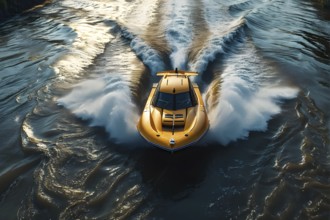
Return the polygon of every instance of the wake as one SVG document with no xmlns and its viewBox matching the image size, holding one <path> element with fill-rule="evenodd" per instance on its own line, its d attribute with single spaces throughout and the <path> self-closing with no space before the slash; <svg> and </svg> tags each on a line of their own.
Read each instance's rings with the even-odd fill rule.
<svg viewBox="0 0 330 220">
<path fill-rule="evenodd" d="M 90 121 L 90 126 L 103 126 L 109 134 L 111 138 L 115 139 L 117 143 L 128 143 L 137 140 L 136 128 L 134 126 L 138 119 L 136 106 L 134 105 L 130 96 L 130 90 L 120 77 L 116 76 L 111 76 L 102 78 L 89 80 L 82 82 L 75 86 L 70 94 L 58 100 L 59 104 L 64 106 L 72 111 L 76 115 L 84 120 Z"/>
<path fill-rule="evenodd" d="M 93 79 L 86 80 L 73 87 L 72 92 L 56 101 L 61 105 L 70 110 L 77 116 L 82 119 L 88 121 L 90 126 L 100 126 L 105 128 L 108 133 L 110 138 L 119 144 L 135 143 L 140 140 L 135 128 L 139 117 L 138 113 L 139 111 L 132 98 L 132 91 L 130 85 L 137 83 L 132 75 L 134 71 L 143 72 L 143 66 L 136 64 L 136 57 L 143 61 L 143 64 L 148 66 L 153 74 L 163 69 L 163 63 L 160 59 L 157 51 L 147 45 L 143 40 L 131 33 L 126 29 L 121 27 L 116 24 L 112 24 L 115 33 L 121 36 L 121 38 L 116 38 L 112 43 L 108 50 L 105 51 L 99 59 L 103 61 L 100 65 L 89 69 L 93 73 L 97 73 Z M 122 53 L 127 50 L 127 45 L 123 42 L 122 38 L 130 40 L 129 45 L 133 52 Z"/>
<path fill-rule="evenodd" d="M 228 60 L 228 63 L 222 74 L 209 86 L 204 96 L 206 99 L 206 103 L 209 107 L 208 111 L 211 124 L 209 133 L 208 140 L 217 142 L 223 145 L 226 145 L 233 141 L 240 139 L 246 139 L 251 131 L 266 131 L 270 119 L 281 112 L 281 103 L 285 100 L 295 98 L 299 89 L 279 84 L 276 71 L 268 65 L 257 54 L 252 45 L 246 42 L 246 46 L 242 50 L 243 52 L 234 56 Z M 220 86 L 214 86 L 215 81 L 220 81 Z"/>
<path fill-rule="evenodd" d="M 194 38 L 192 22 L 189 16 L 179 16 L 189 11 L 188 2 L 169 2 L 165 3 L 167 13 L 164 13 L 165 20 L 159 27 L 164 29 L 165 36 L 171 52 L 169 57 L 173 68 L 178 67 L 183 69 L 188 68 L 193 71 L 197 71 L 201 74 L 209 74 L 206 70 L 210 62 L 218 61 L 219 54 L 227 54 L 220 70 L 215 69 L 211 70 L 218 74 L 203 94 L 208 110 L 210 121 L 210 131 L 206 137 L 207 141 L 214 142 L 224 145 L 236 140 L 247 138 L 251 131 L 265 131 L 269 120 L 275 115 L 281 112 L 281 102 L 286 99 L 291 99 L 297 96 L 297 89 L 277 83 L 276 71 L 268 67 L 263 60 L 259 58 L 253 45 L 245 39 L 245 22 L 243 18 L 227 19 L 224 25 L 226 29 L 217 27 L 223 16 L 215 16 L 217 12 L 217 5 L 209 1 L 204 1 L 204 5 L 209 13 L 204 15 L 215 14 L 214 16 L 204 18 L 212 31 L 208 39 L 206 39 L 203 46 L 190 63 L 188 57 Z M 142 64 L 149 68 L 151 73 L 150 77 L 154 77 L 155 73 L 167 69 L 160 52 L 152 47 L 141 37 L 129 28 L 114 20 L 108 20 L 113 37 L 112 45 L 117 48 L 110 55 L 110 60 L 106 62 L 111 68 L 102 73 L 98 78 L 87 80 L 75 86 L 70 94 L 58 100 L 59 104 L 69 109 L 80 118 L 90 121 L 90 126 L 103 126 L 109 134 L 110 138 L 115 139 L 117 143 L 132 143 L 139 140 L 136 125 L 139 117 L 137 108 L 132 99 L 132 92 L 129 86 L 132 82 L 127 74 L 134 70 L 129 68 L 135 61 L 132 57 L 138 57 Z M 242 48 L 237 52 L 226 53 L 232 44 L 239 44 Z M 127 51 L 127 45 L 121 46 L 116 46 L 122 39 L 127 39 L 131 51 Z M 268 79 L 275 75 L 275 83 Z M 125 54 L 131 54 L 128 58 Z M 140 86 L 144 86 L 139 82 Z"/>
</svg>

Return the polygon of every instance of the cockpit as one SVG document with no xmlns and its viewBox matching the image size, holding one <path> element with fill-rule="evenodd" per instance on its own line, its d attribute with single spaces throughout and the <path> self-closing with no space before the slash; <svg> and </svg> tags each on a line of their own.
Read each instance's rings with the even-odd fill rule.
<svg viewBox="0 0 330 220">
<path fill-rule="evenodd" d="M 177 110 L 189 108 L 195 106 L 197 103 L 196 96 L 194 92 L 194 90 L 191 85 L 189 91 L 179 93 L 175 93 L 175 88 L 174 90 L 173 88 L 174 93 L 160 92 L 158 87 L 153 98 L 152 105 L 163 109 L 172 110 Z"/>
</svg>

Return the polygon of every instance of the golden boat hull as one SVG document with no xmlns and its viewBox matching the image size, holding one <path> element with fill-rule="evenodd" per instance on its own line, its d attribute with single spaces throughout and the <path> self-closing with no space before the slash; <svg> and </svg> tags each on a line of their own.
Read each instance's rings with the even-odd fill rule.
<svg viewBox="0 0 330 220">
<path fill-rule="evenodd" d="M 185 91 L 185 82 L 181 78 L 173 79 L 169 77 L 176 77 L 172 71 L 170 76 L 162 72 L 163 79 L 162 79 L 161 84 L 168 83 L 164 86 L 155 83 L 148 98 L 144 109 L 137 125 L 137 129 L 143 138 L 150 143 L 156 146 L 169 151 L 175 151 L 191 145 L 201 139 L 208 130 L 209 126 L 209 122 L 206 111 L 199 88 L 196 84 L 192 84 L 188 78 L 188 73 L 186 77 L 184 72 L 180 70 L 179 77 L 185 77 L 188 81 L 191 85 L 189 90 Z M 188 104 L 188 108 L 172 109 L 168 109 L 162 108 L 154 104 L 158 91 L 170 91 L 166 86 L 173 84 L 176 90 L 184 91 L 178 95 L 186 93 L 194 94 L 195 104 Z M 179 96 L 173 99 L 180 104 L 180 100 L 176 100 Z M 170 83 L 163 80 L 169 79 L 170 79 Z M 192 72 L 188 72 L 190 76 Z M 179 84 L 175 84 L 177 80 Z M 174 92 L 174 95 L 179 94 Z"/>
</svg>

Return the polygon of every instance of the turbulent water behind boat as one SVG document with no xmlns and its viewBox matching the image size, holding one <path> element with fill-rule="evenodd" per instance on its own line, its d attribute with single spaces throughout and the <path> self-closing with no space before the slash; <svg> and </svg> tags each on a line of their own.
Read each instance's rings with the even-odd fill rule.
<svg viewBox="0 0 330 220">
<path fill-rule="evenodd" d="M 330 149 L 329 145 L 330 35 L 329 9 L 313 1 L 283 0 L 220 1 L 204 0 L 195 1 L 119 0 L 63 0 L 54 2 L 40 10 L 8 20 L 0 25 L 0 129 L 0 219 L 151 219 L 330 219 Z M 193 79 L 200 86 L 210 119 L 210 131 L 199 143 L 185 150 L 170 154 L 147 144 L 137 133 L 136 124 L 151 87 L 158 79 L 155 72 L 175 68 L 199 71 L 199 76 Z"/>
</svg>

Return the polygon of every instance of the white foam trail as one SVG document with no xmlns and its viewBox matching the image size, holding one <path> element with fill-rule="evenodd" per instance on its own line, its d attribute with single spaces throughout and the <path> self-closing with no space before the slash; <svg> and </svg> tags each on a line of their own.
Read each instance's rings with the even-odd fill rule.
<svg viewBox="0 0 330 220">
<path fill-rule="evenodd" d="M 187 51 L 191 43 L 193 36 L 193 31 L 194 27 L 191 20 L 192 4 L 190 1 L 184 0 L 178 1 L 167 1 L 164 10 L 164 19 L 165 35 L 171 49 L 172 49 L 172 53 L 170 55 L 171 62 L 173 68 L 186 69 L 187 59 Z"/>
<path fill-rule="evenodd" d="M 135 53 L 141 60 L 145 65 L 147 65 L 153 75 L 157 72 L 165 69 L 165 65 L 161 56 L 157 50 L 153 48 L 145 41 L 139 36 L 143 36 L 145 34 L 144 32 L 147 28 L 147 26 L 151 24 L 155 18 L 157 13 L 158 13 L 157 9 L 159 4 L 159 0 L 140 0 L 142 1 L 137 1 L 134 10 L 130 13 L 125 22 L 120 19 L 121 23 L 119 24 L 121 31 L 122 36 L 131 41 L 130 46 Z"/>
<path fill-rule="evenodd" d="M 233 55 L 228 59 L 226 67 L 220 76 L 220 86 L 216 87 L 211 84 L 206 92 L 205 97 L 207 97 L 206 104 L 211 107 L 209 110 L 210 123 L 211 121 L 209 136 L 210 139 L 225 145 L 232 141 L 239 139 L 243 139 L 248 137 L 250 131 L 265 131 L 269 120 L 275 115 L 281 113 L 280 102 L 284 99 L 290 99 L 296 97 L 298 92 L 298 88 L 293 88 L 283 84 L 278 77 L 276 70 L 264 60 L 260 58 L 254 46 L 247 41 L 244 45 L 241 45 L 239 53 Z M 219 96 L 213 96 L 219 92 Z"/>
<path fill-rule="evenodd" d="M 200 73 L 203 73 L 206 69 L 209 63 L 215 60 L 216 56 L 224 53 L 224 49 L 228 43 L 233 42 L 238 39 L 243 33 L 242 28 L 244 25 L 244 21 L 242 18 L 238 18 L 240 19 L 237 19 L 232 22 L 225 28 L 226 32 L 225 33 L 223 29 L 221 32 L 223 33 L 216 33 L 218 34 L 213 33 L 210 37 L 210 39 L 206 41 L 206 45 L 205 46 L 199 53 L 195 61 L 191 62 L 189 65 L 191 70 L 196 71 Z"/>
<path fill-rule="evenodd" d="M 140 1 L 135 1 L 136 5 L 134 9 L 130 15 L 129 15 L 127 20 L 130 25 L 130 29 L 133 30 L 134 33 L 139 34 L 143 34 L 143 31 L 145 31 L 148 25 L 152 24 L 153 20 L 155 19 L 157 14 L 159 13 L 158 8 L 160 0 L 138 0 Z"/>
<path fill-rule="evenodd" d="M 217 0 L 202 0 L 204 6 L 202 10 L 203 10 L 204 18 L 210 28 L 210 32 L 217 34 L 227 30 L 227 26 L 231 23 L 233 19 L 230 15 L 228 11 L 228 7 L 225 3 L 221 3 Z"/>
<path fill-rule="evenodd" d="M 72 92 L 66 96 L 58 100 L 59 104 L 64 106 L 72 111 L 77 116 L 85 120 L 89 120 L 91 126 L 102 126 L 106 128 L 111 138 L 115 138 L 118 143 L 131 143 L 137 140 L 137 134 L 135 126 L 137 122 L 138 118 L 136 107 L 132 102 L 129 89 L 125 82 L 118 76 L 109 76 L 105 78 L 94 79 L 85 81 L 75 86 Z"/>
<path fill-rule="evenodd" d="M 203 0 L 203 11 L 205 22 L 207 23 L 210 34 L 205 41 L 204 46 L 197 55 L 196 58 L 189 63 L 189 69 L 201 73 L 205 71 L 209 63 L 215 60 L 215 59 L 219 54 L 223 54 L 225 52 L 225 48 L 233 42 L 240 39 L 240 35 L 243 33 L 242 28 L 244 25 L 245 21 L 243 17 L 237 18 L 231 16 L 228 11 L 228 7 L 225 3 L 221 3 L 215 0 Z"/>
<path fill-rule="evenodd" d="M 131 42 L 130 46 L 137 56 L 141 59 L 144 64 L 148 66 L 151 71 L 151 72 L 154 76 L 156 73 L 165 69 L 165 65 L 161 57 L 157 51 L 149 46 L 148 44 L 139 38 L 138 37 L 134 37 Z"/>
<path fill-rule="evenodd" d="M 131 143 L 138 138 L 135 126 L 138 118 L 136 106 L 132 103 L 130 86 L 135 83 L 135 77 L 139 77 L 133 71 L 143 70 L 143 66 L 137 59 L 134 53 L 122 42 L 120 38 L 116 38 L 107 48 L 102 56 L 98 60 L 98 64 L 88 69 L 90 75 L 95 78 L 84 81 L 73 87 L 72 91 L 67 95 L 59 99 L 58 103 L 70 110 L 77 116 L 85 120 L 89 121 L 91 126 L 101 126 L 105 128 L 111 138 L 115 139 L 119 143 Z"/>
<path fill-rule="evenodd" d="M 158 52 L 152 48 L 127 26 L 120 24 L 128 24 L 127 20 L 132 19 L 132 9 L 136 7 L 137 2 L 132 3 L 126 0 L 122 0 L 107 2 L 102 1 L 98 2 L 83 0 L 79 1 L 68 0 L 60 2 L 66 7 L 70 10 L 78 11 L 82 13 L 80 18 L 78 13 L 74 20 L 69 22 L 70 27 L 75 30 L 77 36 L 74 40 L 67 55 L 60 58 L 54 67 L 60 79 L 79 77 L 79 74 L 84 73 L 85 68 L 93 63 L 96 56 L 106 52 L 110 54 L 103 54 L 101 62 L 106 62 L 106 65 L 89 69 L 96 72 L 98 78 L 85 81 L 74 87 L 71 93 L 64 97 L 59 99 L 58 103 L 66 107 L 79 117 L 90 122 L 90 126 L 100 126 L 105 127 L 111 138 L 116 139 L 118 143 L 130 143 L 139 140 L 136 129 L 137 120 L 138 120 L 137 110 L 131 99 L 131 92 L 128 85 L 132 82 L 130 73 L 137 68 L 136 63 L 136 55 L 140 58 L 144 64 L 148 66 L 153 73 L 164 69 L 164 64 Z M 135 53 L 135 56 L 130 49 L 123 45 L 121 40 L 116 37 L 118 33 L 131 41 L 130 46 Z M 112 41 L 109 47 L 105 47 L 109 41 Z"/>
<path fill-rule="evenodd" d="M 296 97 L 297 93 L 297 89 L 286 87 L 287 88 L 275 87 L 266 87 L 255 90 L 251 87 L 250 87 L 248 82 L 236 76 L 226 76 L 222 84 L 222 88 L 220 94 L 220 101 L 216 108 L 210 111 L 209 116 L 211 122 L 210 133 L 209 137 L 213 140 L 215 140 L 225 145 L 232 141 L 239 139 L 243 139 L 248 137 L 250 131 L 265 131 L 267 128 L 267 122 L 271 119 L 273 115 L 280 113 L 281 109 L 278 102 L 282 99 L 288 99 Z"/>
<path fill-rule="evenodd" d="M 119 28 L 121 28 L 120 32 L 121 32 L 122 37 L 123 37 L 131 41 L 130 46 L 136 55 L 138 57 L 139 57 L 144 64 L 147 65 L 153 75 L 154 75 L 159 71 L 164 70 L 165 65 L 158 51 L 154 49 L 143 40 L 126 26 L 123 25 L 125 24 L 117 24 Z"/>
</svg>

